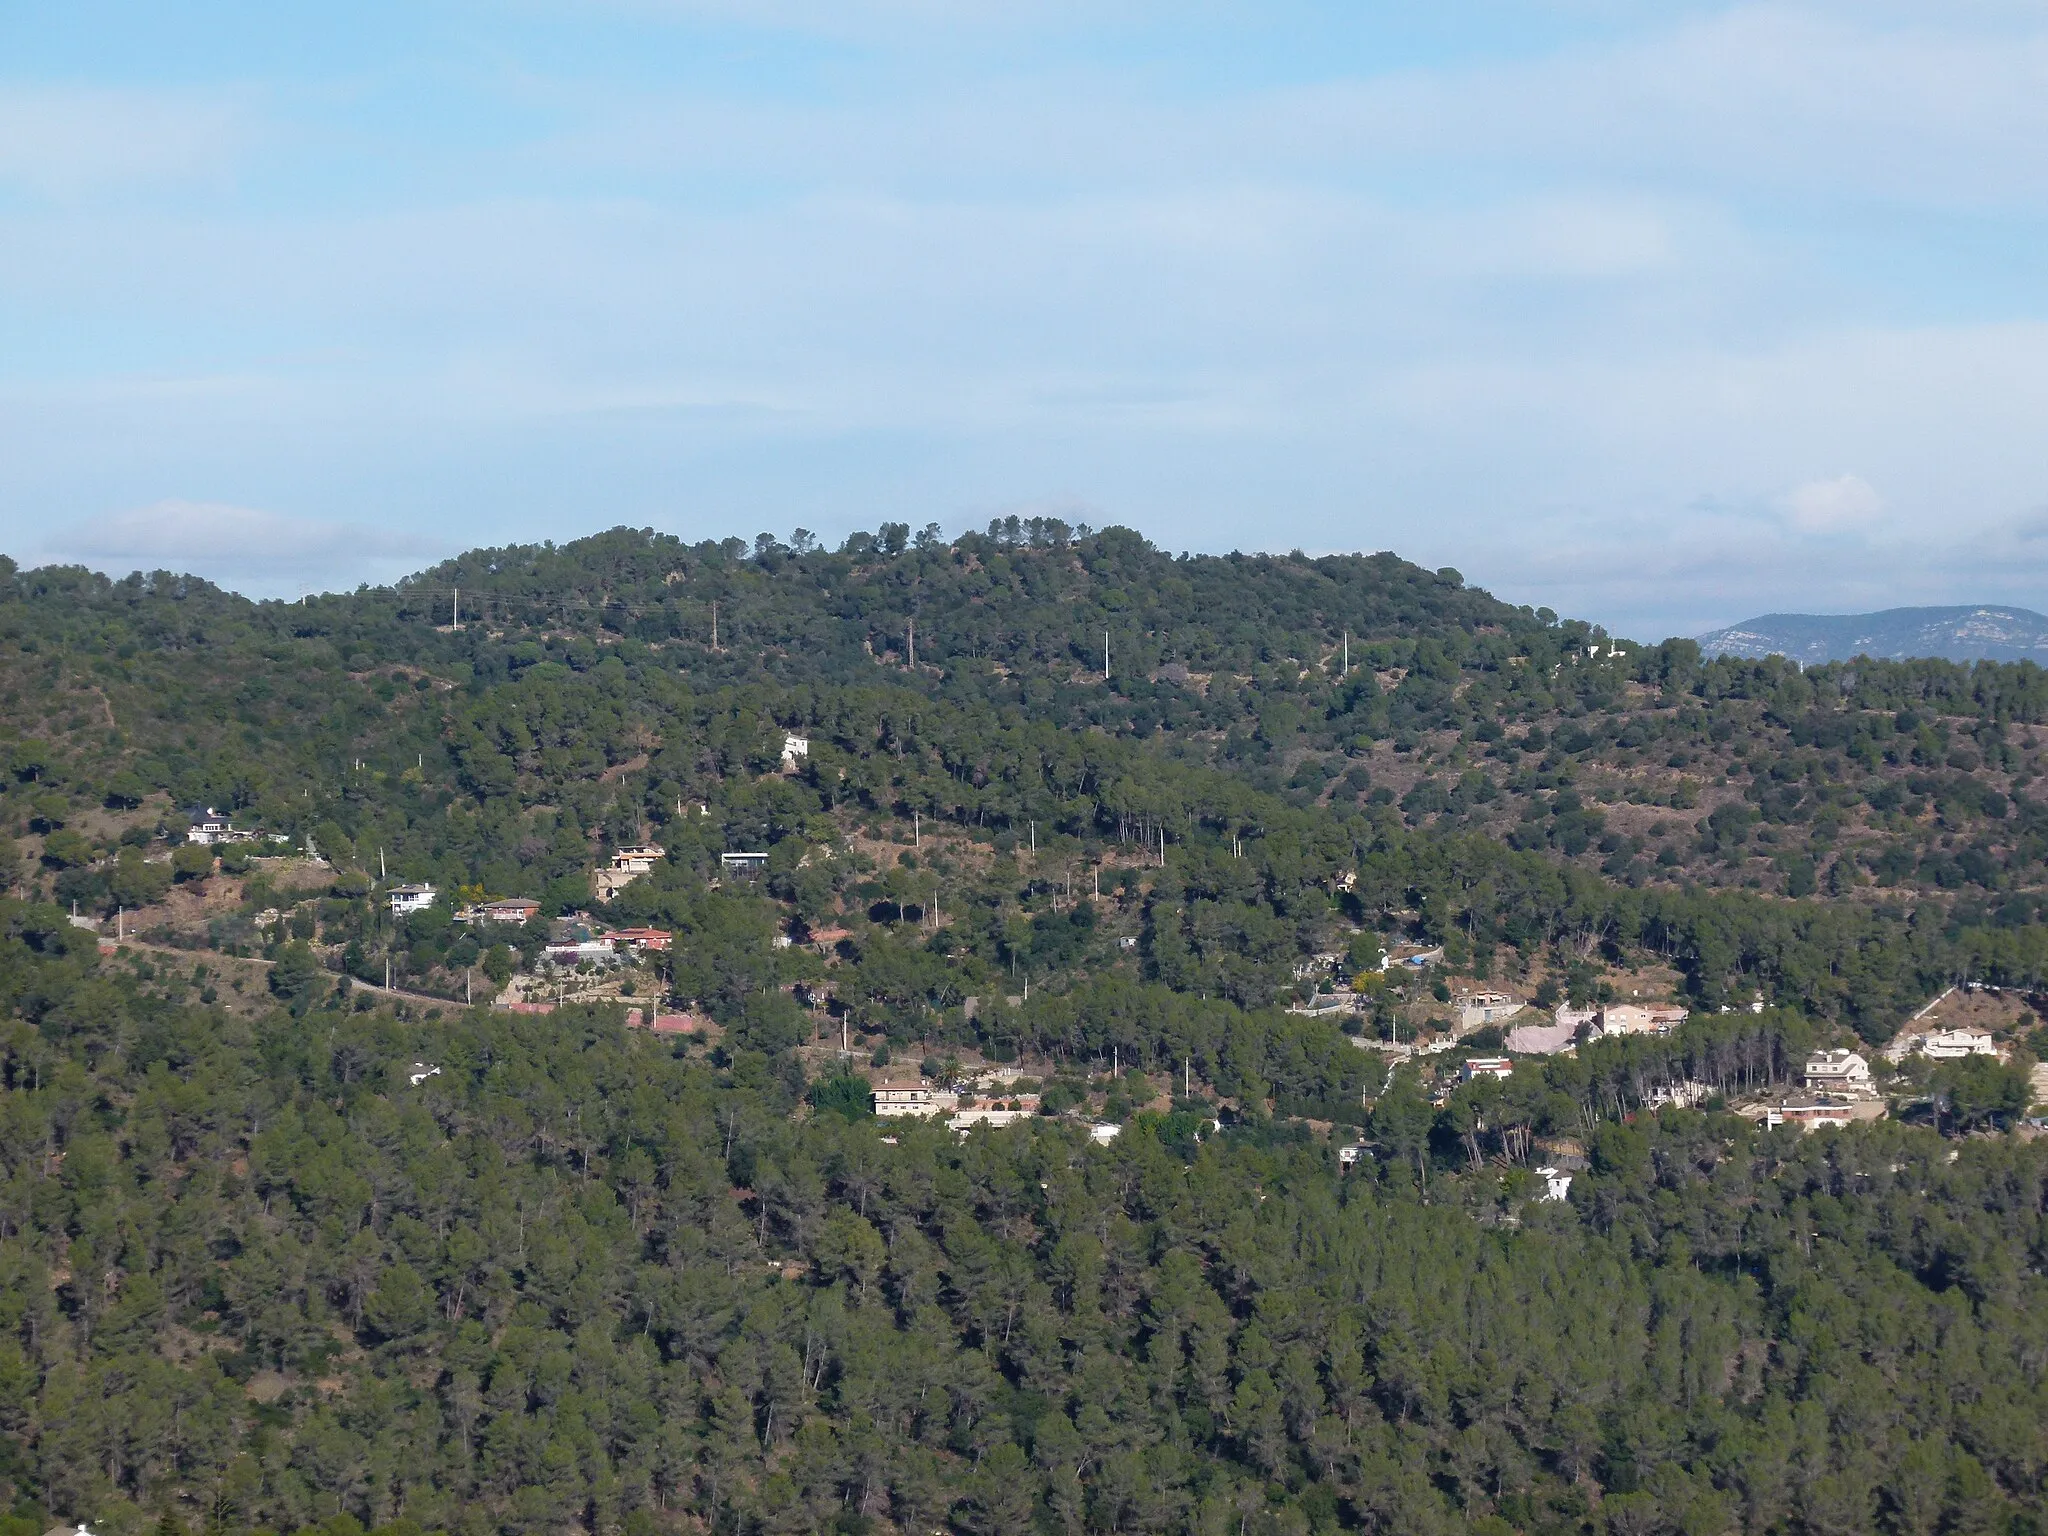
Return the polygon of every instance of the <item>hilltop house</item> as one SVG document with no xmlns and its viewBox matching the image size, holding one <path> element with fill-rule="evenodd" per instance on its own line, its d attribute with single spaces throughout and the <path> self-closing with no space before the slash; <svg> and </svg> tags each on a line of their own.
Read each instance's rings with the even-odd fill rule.
<svg viewBox="0 0 2048 1536">
<path fill-rule="evenodd" d="M 572 968 L 586 962 L 597 965 L 614 963 L 618 957 L 613 940 L 609 937 L 569 938 L 550 940 L 544 951 L 548 963 L 561 968 Z"/>
<path fill-rule="evenodd" d="M 464 924 L 487 923 L 515 926 L 523 926 L 540 912 L 539 902 L 526 898 L 509 898 L 462 907 L 453 914 L 453 921 Z"/>
<path fill-rule="evenodd" d="M 784 772 L 793 772 L 798 765 L 799 760 L 808 759 L 809 743 L 808 738 L 792 733 L 786 735 L 781 754 L 781 762 Z"/>
<path fill-rule="evenodd" d="M 1896 1062 L 1909 1055 L 1922 1054 L 1934 1060 L 1953 1060 L 1975 1055 L 1995 1056 L 1999 1054 L 1996 1043 L 1989 1032 L 1964 1026 L 1903 1035 L 1894 1040 L 1884 1053 L 1887 1059 Z"/>
<path fill-rule="evenodd" d="M 1853 1108 L 1847 1104 L 1822 1101 L 1788 1101 L 1766 1110 L 1763 1121 L 1767 1129 L 1786 1123 L 1805 1130 L 1821 1128 L 1845 1128 L 1857 1118 Z"/>
<path fill-rule="evenodd" d="M 921 1081 L 886 1081 L 874 1084 L 875 1114 L 882 1118 L 922 1117 L 951 1110 L 957 1104 L 957 1095 Z"/>
<path fill-rule="evenodd" d="M 400 885 L 392 888 L 388 894 L 390 910 L 394 916 L 407 916 L 432 907 L 440 892 L 430 883 Z"/>
<path fill-rule="evenodd" d="M 1508 1057 L 1474 1057 L 1464 1061 L 1460 1071 L 1461 1080 L 1469 1082 L 1482 1077 L 1487 1077 L 1504 1080 L 1512 1076 L 1514 1068 L 1513 1062 Z"/>
<path fill-rule="evenodd" d="M 667 951 L 671 946 L 672 936 L 669 931 L 651 927 L 635 927 L 615 930 L 609 935 L 615 946 L 620 945 L 636 951 Z"/>
<path fill-rule="evenodd" d="M 1666 1034 L 1683 1022 L 1688 1015 L 1686 1008 L 1673 1005 L 1636 1004 L 1608 1004 L 1601 1010 L 1598 1031 L 1601 1035 Z"/>
<path fill-rule="evenodd" d="M 728 852 L 720 854 L 721 872 L 741 879 L 754 880 L 764 871 L 769 855 L 764 852 Z"/>
<path fill-rule="evenodd" d="M 661 845 L 642 844 L 621 847 L 613 853 L 606 868 L 595 871 L 592 876 L 593 893 L 599 901 L 609 901 L 624 887 L 649 871 L 666 853 Z"/>
<path fill-rule="evenodd" d="M 958 1132 L 981 1126 L 1000 1127 L 1037 1116 L 1041 1100 L 1037 1094 L 1025 1094 L 1007 1098 L 971 1099 L 962 1103 L 948 1121 L 949 1128 Z"/>
<path fill-rule="evenodd" d="M 1805 1063 L 1803 1078 L 1806 1087 L 1844 1093 L 1868 1093 L 1871 1089 L 1871 1073 L 1867 1062 L 1856 1052 L 1844 1048 L 1815 1052 Z"/>
<path fill-rule="evenodd" d="M 234 828 L 228 818 L 210 806 L 202 809 L 196 808 L 187 813 L 189 823 L 185 840 L 193 845 L 206 846 L 255 841 L 256 834 Z"/>
</svg>

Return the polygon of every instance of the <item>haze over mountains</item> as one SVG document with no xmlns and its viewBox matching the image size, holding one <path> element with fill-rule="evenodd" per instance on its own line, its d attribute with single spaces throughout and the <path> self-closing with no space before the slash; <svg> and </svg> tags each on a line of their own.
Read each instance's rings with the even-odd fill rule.
<svg viewBox="0 0 2048 1536">
<path fill-rule="evenodd" d="M 1980 605 L 1948 607 L 1909 607 L 1852 615 L 1774 614 L 1759 616 L 1697 637 L 1708 656 L 1760 657 L 1778 654 L 1804 665 L 1852 659 L 1858 656 L 1895 660 L 1932 657 L 1956 661 L 1989 660 L 2048 660 L 2048 617 L 2025 608 Z"/>
</svg>

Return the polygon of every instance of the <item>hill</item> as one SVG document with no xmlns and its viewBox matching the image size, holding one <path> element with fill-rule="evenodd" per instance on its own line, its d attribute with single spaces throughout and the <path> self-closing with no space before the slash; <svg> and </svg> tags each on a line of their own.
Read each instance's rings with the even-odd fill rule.
<svg viewBox="0 0 2048 1536">
<path fill-rule="evenodd" d="M 471 553 L 392 588 L 257 604 L 182 575 L 0 570 L 0 1416 L 1 1536 L 35 1536 L 60 1514 L 122 1536 L 148 1531 L 683 1532 L 2013 1530 L 2040 1507 L 2048 1296 L 2036 1271 L 2048 1152 L 2017 1139 L 2048 956 L 2043 674 L 2000 662 L 1797 667 L 1619 640 L 1386 555 L 1171 557 L 1132 533 L 1010 521 L 949 540 L 894 524 L 825 551 L 806 537 L 686 544 L 644 530 Z M 1964 976 L 2009 1058 L 1877 1066 L 1890 1120 L 1810 1137 L 1759 1123 L 1817 1047 L 1883 1042 Z M 1534 1005 L 1673 1002 L 1694 1015 L 1669 1035 L 1621 1034 L 1499 1070 L 1482 990 Z M 872 1081 L 896 1075 L 980 1099 L 1001 1130 L 875 1120 Z M 185 808 L 212 806 L 248 841 L 191 844 Z M 625 848 L 653 843 L 635 879 L 593 882 Z M 468 909 L 500 896 L 538 904 L 525 925 Z M 407 881 L 440 894 L 409 914 L 389 899 Z"/>
<path fill-rule="evenodd" d="M 1989 606 L 1900 608 L 1859 615 L 1774 614 L 1761 616 L 1698 637 L 1706 655 L 1754 658 L 1777 655 L 1803 665 L 1848 661 L 1861 657 L 1895 660 L 1938 658 L 1961 662 L 1980 660 L 2048 662 L 2048 618 L 2027 609 Z"/>
</svg>

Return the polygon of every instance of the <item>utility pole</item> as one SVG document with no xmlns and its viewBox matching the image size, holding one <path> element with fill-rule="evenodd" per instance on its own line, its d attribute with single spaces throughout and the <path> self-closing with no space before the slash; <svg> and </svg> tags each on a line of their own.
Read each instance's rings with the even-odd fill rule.
<svg viewBox="0 0 2048 1536">
<path fill-rule="evenodd" d="M 714 600 L 711 605 L 711 649 L 715 652 L 719 650 L 718 631 L 718 603 Z"/>
<path fill-rule="evenodd" d="M 379 850 L 380 874 L 380 882 L 388 878 L 388 871 L 386 867 L 384 848 L 380 845 Z"/>
<path fill-rule="evenodd" d="M 908 661 L 909 669 L 915 671 L 916 667 L 914 618 L 907 620 L 908 654 Z"/>
<path fill-rule="evenodd" d="M 452 589 L 453 597 L 453 609 L 451 627 L 460 629 L 459 604 L 459 586 Z"/>
<path fill-rule="evenodd" d="M 1109 631 L 1105 628 L 1104 637 L 1104 650 L 1103 673 L 1105 683 L 1110 679 L 1110 642 Z"/>
<path fill-rule="evenodd" d="M 1030 850 L 1035 856 L 1035 819 L 1030 824 Z"/>
<path fill-rule="evenodd" d="M 1341 675 L 1348 675 L 1348 628 L 1344 631 L 1343 646 L 1343 669 Z"/>
<path fill-rule="evenodd" d="M 921 813 L 914 809 L 913 813 L 914 821 L 914 847 L 921 848 Z"/>
</svg>

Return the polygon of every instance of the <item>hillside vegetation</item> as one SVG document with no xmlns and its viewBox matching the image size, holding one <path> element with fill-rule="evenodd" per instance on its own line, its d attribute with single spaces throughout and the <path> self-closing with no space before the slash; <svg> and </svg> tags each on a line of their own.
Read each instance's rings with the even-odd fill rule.
<svg viewBox="0 0 2048 1536">
<path fill-rule="evenodd" d="M 2016 1134 L 2031 1044 L 1920 1074 L 1918 1117 L 1802 1137 L 1722 1113 L 1727 1097 L 1788 1085 L 1814 1045 L 1881 1040 L 1961 977 L 2027 992 L 2043 978 L 2048 679 L 2028 662 L 1796 668 L 1624 642 L 1384 555 L 1171 557 L 1128 532 L 1009 520 L 950 541 L 893 524 L 827 552 L 805 537 L 690 545 L 644 531 L 469 554 L 394 588 L 255 604 L 188 577 L 0 568 L 0 720 L 9 897 L 0 903 L 0 1464 L 23 1536 L 61 1514 L 101 1529 L 622 1532 L 2033 1531 L 2044 1500 L 2048 1155 Z M 1442 1092 L 1382 1054 L 1451 1000 L 1450 981 L 1591 1000 L 1676 992 L 1696 1016 L 1673 1036 L 1607 1041 Z M 388 887 L 429 880 L 455 901 L 508 896 L 674 937 L 606 996 L 690 1013 L 687 1034 L 630 1031 L 616 1002 L 521 1014 L 477 1006 L 499 988 L 596 983 L 540 969 L 545 929 L 453 924 L 449 902 L 394 918 Z M 1032 1073 L 1046 1113 L 971 1136 L 874 1120 L 864 1071 L 947 1075 L 962 1055 Z M 617 849 L 652 840 L 665 856 L 603 902 L 590 879 Z M 263 841 L 188 847 L 183 807 L 214 805 Z M 1586 1160 L 1566 1202 L 1540 1200 L 1542 1155 Z M 1341 1023 L 1296 1008 L 1332 986 L 1365 998 Z M 1442 951 L 1433 971 L 1378 967 L 1382 949 Z M 1122 1124 L 1106 1146 L 1062 1105 Z M 721 866 L 737 851 L 767 855 L 756 880 Z M 1333 1142 L 1369 1149 L 1341 1175 Z M 1683 1086 L 1704 1109 L 1654 1108 Z"/>
</svg>

